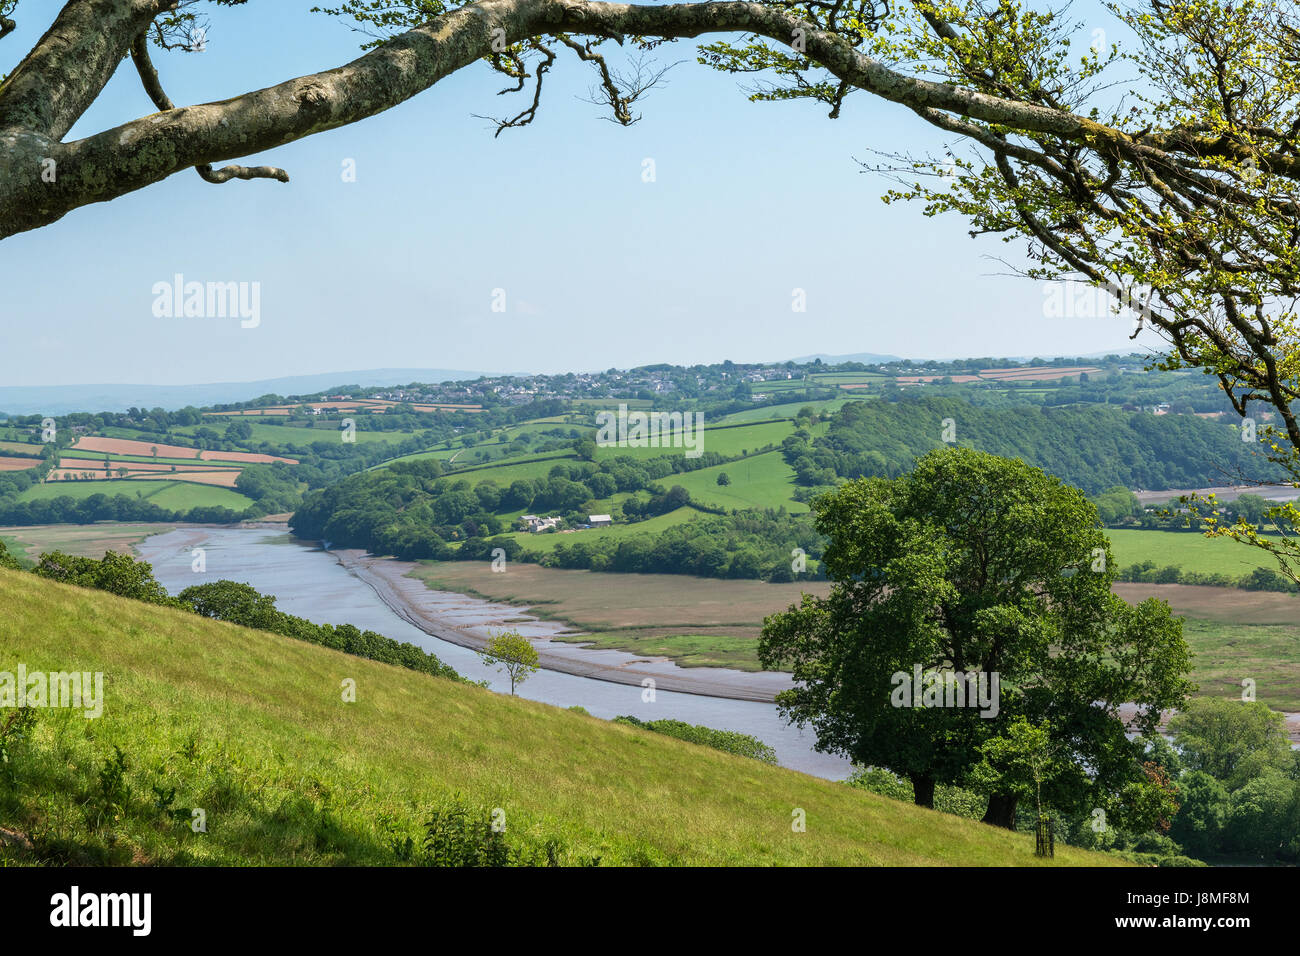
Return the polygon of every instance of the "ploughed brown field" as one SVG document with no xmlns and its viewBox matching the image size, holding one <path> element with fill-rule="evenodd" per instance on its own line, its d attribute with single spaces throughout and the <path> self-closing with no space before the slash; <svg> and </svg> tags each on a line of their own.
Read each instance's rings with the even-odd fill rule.
<svg viewBox="0 0 1300 956">
<path fill-rule="evenodd" d="M 189 459 L 198 461 L 251 463 L 262 464 L 280 461 L 298 465 L 298 460 L 255 453 L 203 450 L 134 440 L 110 438 L 95 436 L 87 436 L 79 439 L 72 447 L 79 452 L 101 453 L 149 457 L 153 455 L 155 448 L 158 457 Z"/>
<path fill-rule="evenodd" d="M 226 469 L 209 471 L 193 470 L 184 470 L 162 476 L 155 473 L 128 474 L 128 479 L 145 480 L 154 480 L 160 477 L 165 477 L 179 481 L 231 488 L 235 487 L 241 471 L 237 469 Z"/>
<path fill-rule="evenodd" d="M 41 463 L 41 459 L 0 456 L 0 471 L 17 471 L 30 469 L 35 467 Z"/>
</svg>

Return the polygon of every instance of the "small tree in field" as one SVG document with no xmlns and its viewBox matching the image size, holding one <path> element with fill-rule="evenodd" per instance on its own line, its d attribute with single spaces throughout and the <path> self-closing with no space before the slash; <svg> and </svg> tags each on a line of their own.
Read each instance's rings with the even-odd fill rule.
<svg viewBox="0 0 1300 956">
<path fill-rule="evenodd" d="M 1038 837 L 1037 855 L 1048 855 L 1046 831 L 1047 822 L 1042 793 L 1044 783 L 1051 781 L 1061 770 L 1055 759 L 1049 724 L 1035 725 L 1018 718 L 1003 735 L 985 741 L 979 749 L 980 762 L 973 767 L 970 780 L 976 788 L 989 794 L 1012 793 L 1021 799 L 1033 798 L 1035 806 L 1036 833 Z"/>
<path fill-rule="evenodd" d="M 511 695 L 515 693 L 516 686 L 526 680 L 539 669 L 539 658 L 536 650 L 530 641 L 516 631 L 505 631 L 493 636 L 480 655 L 485 664 L 496 666 L 498 670 L 506 670 L 511 682 Z"/>
</svg>

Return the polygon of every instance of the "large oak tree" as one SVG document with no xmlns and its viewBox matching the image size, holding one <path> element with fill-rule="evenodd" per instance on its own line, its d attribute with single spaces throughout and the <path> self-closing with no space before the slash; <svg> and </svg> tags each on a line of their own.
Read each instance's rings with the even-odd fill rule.
<svg viewBox="0 0 1300 956">
<path fill-rule="evenodd" d="M 1152 787 L 1143 770 L 1143 742 L 1128 740 L 1120 706 L 1136 704 L 1135 728 L 1152 735 L 1164 709 L 1181 707 L 1192 687 L 1186 676 L 1191 663 L 1180 625 L 1164 603 L 1151 598 L 1134 608 L 1112 593 L 1110 550 L 1094 509 L 1081 492 L 1021 462 L 963 448 L 945 448 L 922 456 L 913 472 L 896 479 L 869 478 L 849 482 L 814 502 L 817 529 L 829 539 L 823 561 L 834 586 L 826 599 L 805 595 L 801 604 L 765 620 L 759 648 L 764 667 L 791 669 L 796 686 L 776 698 L 786 716 L 815 728 L 819 749 L 845 755 L 861 766 L 880 766 L 911 779 L 917 804 L 932 806 L 935 784 L 970 785 L 983 748 L 1010 743 L 1019 725 L 1044 726 L 1061 769 L 1041 791 L 1048 804 L 1068 813 L 1086 813 L 1097 807 L 1141 830 L 1151 825 Z M 1020 789 L 993 786 L 985 822 L 1013 827 Z M 981 698 L 977 680 L 961 695 L 934 682 L 935 675 L 986 675 Z"/>
</svg>

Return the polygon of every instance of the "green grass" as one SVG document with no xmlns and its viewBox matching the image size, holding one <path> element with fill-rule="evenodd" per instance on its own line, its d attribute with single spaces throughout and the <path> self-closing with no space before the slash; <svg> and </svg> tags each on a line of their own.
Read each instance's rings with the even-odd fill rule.
<svg viewBox="0 0 1300 956">
<path fill-rule="evenodd" d="M 1184 624 L 1184 634 L 1194 655 L 1193 677 L 1199 684 L 1199 696 L 1240 697 L 1243 688 L 1242 681 L 1247 678 L 1255 681 L 1257 699 L 1276 710 L 1300 711 L 1300 625 L 1242 625 L 1187 619 Z"/>
<path fill-rule="evenodd" d="M 554 436 L 543 434 L 554 429 L 586 431 L 592 427 L 590 422 L 569 423 L 556 419 L 531 420 L 532 421 L 505 427 L 507 438 L 503 442 L 499 435 L 500 429 L 492 429 L 490 437 L 466 446 L 458 439 L 452 441 L 451 447 L 444 447 L 442 442 L 426 451 L 405 455 L 386 461 L 375 467 L 381 467 L 395 461 L 409 461 L 435 458 L 445 462 L 454 459 L 456 466 L 488 464 L 477 456 L 485 453 L 489 461 L 507 458 L 514 462 L 536 457 L 538 453 L 528 451 L 511 456 L 509 450 L 513 440 L 521 435 L 528 434 L 535 436 L 532 443 L 538 445 L 555 440 L 570 441 L 573 436 Z M 563 454 L 562 449 L 540 454 L 550 455 Z"/>
<path fill-rule="evenodd" d="M 731 635 L 699 634 L 656 634 L 639 635 L 631 628 L 613 632 L 598 632 L 572 636 L 561 635 L 552 639 L 567 643 L 587 644 L 596 648 L 625 651 L 640 656 L 667 657 L 680 667 L 721 667 L 750 672 L 759 672 L 764 670 L 758 660 L 757 638 Z"/>
<path fill-rule="evenodd" d="M 752 452 L 770 444 L 779 446 L 783 439 L 794 433 L 794 423 L 789 421 L 763 422 L 735 427 L 718 426 L 706 421 L 705 427 L 700 434 L 698 448 L 703 452 L 715 452 L 729 456 L 739 455 L 745 450 Z M 622 456 L 627 456 L 641 459 L 684 454 L 684 449 L 680 447 L 627 447 L 612 445 L 597 448 L 598 460 Z"/>
<path fill-rule="evenodd" d="M 809 505 L 792 500 L 790 496 L 794 490 L 794 473 L 778 450 L 700 470 L 673 475 L 660 481 L 666 486 L 679 485 L 691 493 L 692 499 L 707 504 L 732 509 L 785 507 L 790 512 L 807 512 Z M 725 486 L 717 485 L 717 476 L 726 473 L 731 483 Z"/>
<path fill-rule="evenodd" d="M 17 538 L 9 535 L 0 534 L 0 541 L 5 547 L 8 553 L 17 559 L 23 566 L 30 566 L 35 563 L 35 558 L 27 550 L 27 546 Z"/>
<path fill-rule="evenodd" d="M 827 400 L 795 401 L 760 407 L 730 414 L 718 420 L 718 424 L 730 424 L 769 421 L 774 419 L 793 418 L 801 410 L 806 407 L 814 408 L 820 414 L 829 414 L 837 411 L 849 402 L 856 401 L 869 400 L 870 396 L 864 394 Z"/>
<path fill-rule="evenodd" d="M 392 864 L 391 834 L 416 836 L 430 806 L 456 793 L 482 808 L 503 808 L 511 839 L 525 844 L 558 839 L 564 863 L 598 855 L 604 864 L 1119 865 L 1120 860 L 1060 846 L 1053 861 L 1034 857 L 1032 838 L 634 728 L 349 656 L 318 646 L 0 570 L 0 599 L 9 623 L 0 657 L 2 670 L 104 672 L 104 716 L 93 721 L 72 710 L 41 710 L 30 738 L 14 748 L 15 785 L 0 790 L 0 825 L 31 837 L 37 854 L 0 846 L 0 861 L 135 864 Z M 130 794 L 119 813 L 104 806 L 99 775 L 117 746 L 125 757 Z M 180 821 L 156 809 L 154 788 L 174 790 Z M 198 806 L 207 812 L 207 833 L 192 833 L 185 810 Z M 356 681 L 356 702 L 343 703 L 339 685 L 346 677 Z M 794 809 L 806 812 L 807 832 L 791 832 Z"/>
<path fill-rule="evenodd" d="M 108 480 L 62 481 L 37 484 L 23 491 L 15 500 L 19 502 L 45 500 L 66 496 L 83 499 L 99 493 L 110 497 L 121 495 L 144 498 L 164 508 L 183 511 L 196 507 L 219 506 L 241 511 L 252 505 L 252 500 L 237 492 L 228 488 L 171 480 L 131 479 L 114 479 Z"/>
<path fill-rule="evenodd" d="M 1211 539 L 1197 533 L 1118 529 L 1107 529 L 1106 534 L 1110 539 L 1115 560 L 1120 568 L 1150 560 L 1158 567 L 1177 566 L 1186 571 L 1205 573 L 1219 573 L 1237 576 L 1247 574 L 1258 567 L 1276 569 L 1276 563 L 1266 552 L 1224 539 Z"/>
<path fill-rule="evenodd" d="M 885 380 L 890 377 L 880 373 L 848 371 L 832 372 L 813 373 L 808 376 L 810 381 L 819 384 L 848 384 L 871 383 Z"/>
<path fill-rule="evenodd" d="M 526 532 L 515 532 L 506 536 L 515 538 L 527 551 L 544 552 L 552 550 L 561 543 L 572 545 L 580 541 L 589 542 L 597 540 L 620 540 L 641 535 L 652 535 L 666 528 L 692 520 L 701 513 L 690 507 L 682 507 L 663 515 L 632 523 L 621 522 L 604 527 L 566 533 L 552 532 L 537 534 Z"/>
<path fill-rule="evenodd" d="M 482 481 L 493 480 L 502 488 L 507 488 L 510 483 L 521 478 L 533 479 L 546 477 L 557 464 L 571 465 L 578 461 L 576 454 L 558 451 L 537 455 L 522 456 L 506 460 L 497 464 L 487 464 L 475 467 L 458 468 L 445 473 L 444 477 L 451 481 L 463 479 L 475 485 Z"/>
</svg>

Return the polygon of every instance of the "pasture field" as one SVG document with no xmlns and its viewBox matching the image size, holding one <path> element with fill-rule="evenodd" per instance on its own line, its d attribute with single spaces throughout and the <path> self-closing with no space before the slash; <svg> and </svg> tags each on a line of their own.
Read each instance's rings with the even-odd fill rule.
<svg viewBox="0 0 1300 956">
<path fill-rule="evenodd" d="M 512 461 L 520 461 L 535 457 L 535 453 L 525 452 L 520 455 L 509 456 L 510 443 L 519 435 L 530 434 L 536 436 L 533 445 L 548 441 L 556 437 L 542 434 L 548 431 L 559 429 L 566 431 L 573 429 L 581 431 L 590 430 L 586 424 L 580 425 L 554 420 L 523 423 L 508 427 L 506 440 L 502 440 L 495 431 L 490 437 L 467 447 L 458 440 L 452 442 L 451 447 L 439 446 L 428 450 L 395 458 L 389 461 L 408 461 L 434 458 L 444 461 L 453 461 L 458 465 L 478 465 L 487 463 L 479 458 L 479 454 L 485 454 L 489 460 L 500 460 L 508 457 Z M 543 453 L 548 456 L 563 454 L 560 450 Z M 569 435 L 560 440 L 569 440 Z"/>
<path fill-rule="evenodd" d="M 14 441 L 0 441 L 0 454 L 4 454 L 22 456 L 35 456 L 39 457 L 40 452 L 43 446 L 26 442 Z"/>
<path fill-rule="evenodd" d="M 76 670 L 106 673 L 104 715 L 93 721 L 68 708 L 46 709 L 12 756 L 13 785 L 0 792 L 0 816 L 6 827 L 33 838 L 33 850 L 0 846 L 0 863 L 42 863 L 55 854 L 63 864 L 398 864 L 393 846 L 406 834 L 419 841 L 432 808 L 457 793 L 474 807 L 505 808 L 511 839 L 531 849 L 555 839 L 562 863 L 720 865 L 1123 865 L 1119 859 L 1062 846 L 1051 859 L 1035 857 L 1031 837 L 612 722 L 347 655 L 315 645 L 8 571 L 0 571 L 0 602 L 13 622 L 0 667 L 22 659 L 32 671 Z M 122 753 L 130 793 L 111 829 L 87 825 L 104 765 L 116 747 Z M 203 835 L 160 813 L 149 794 L 174 788 L 180 807 L 218 808 L 219 824 Z M 802 807 L 815 825 L 798 834 L 790 827 L 790 807 Z M 348 676 L 359 688 L 355 703 L 341 703 L 339 685 Z"/>
<path fill-rule="evenodd" d="M 558 464 L 570 465 L 578 460 L 576 454 L 557 451 L 537 455 L 516 457 L 497 463 L 460 468 L 447 472 L 445 477 L 452 481 L 462 478 L 475 485 L 490 478 L 504 489 L 512 482 L 521 478 L 535 479 L 546 478 L 552 468 Z"/>
<path fill-rule="evenodd" d="M 848 402 L 855 401 L 869 400 L 867 395 L 852 395 L 841 398 L 803 401 L 795 401 L 760 407 L 730 414 L 718 420 L 719 424 L 753 423 L 783 419 L 793 419 L 802 408 L 811 407 L 817 410 L 819 414 L 835 413 Z"/>
<path fill-rule="evenodd" d="M 795 430 L 792 421 L 762 422 L 733 426 L 712 425 L 706 420 L 704 429 L 699 433 L 699 449 L 704 452 L 715 452 L 730 456 L 740 454 L 744 451 L 754 452 L 768 444 L 778 445 Z M 642 459 L 672 455 L 682 455 L 685 449 L 679 447 L 624 447 L 620 445 L 598 446 L 596 455 L 598 460 L 614 457 L 625 456 Z"/>
<path fill-rule="evenodd" d="M 1106 529 L 1117 566 L 1123 567 L 1150 560 L 1158 567 L 1177 566 L 1184 570 L 1202 573 L 1220 573 L 1235 576 L 1247 574 L 1256 568 L 1276 568 L 1275 562 L 1266 552 L 1225 539 L 1211 539 L 1194 532 L 1175 532 L 1152 530 Z"/>
<path fill-rule="evenodd" d="M 780 394 L 790 392 L 803 392 L 816 387 L 816 383 L 796 378 L 787 380 L 779 379 L 761 383 L 753 383 L 753 391 L 760 394 Z"/>
<path fill-rule="evenodd" d="M 537 534 L 520 531 L 504 535 L 515 538 L 528 552 L 540 553 L 550 551 L 560 544 L 572 545 L 580 541 L 615 540 L 649 534 L 693 519 L 701 513 L 690 507 L 682 507 L 666 514 L 631 523 L 620 522 L 604 527 L 568 532 L 552 532 Z M 669 578 L 678 577 L 674 575 L 665 575 Z"/>
<path fill-rule="evenodd" d="M 1184 622 L 1184 634 L 1194 655 L 1193 677 L 1199 684 L 1198 696 L 1212 696 L 1240 699 L 1245 678 L 1255 681 L 1256 698 L 1272 708 L 1291 712 L 1300 711 L 1300 624 L 1249 625 L 1189 619 Z"/>
<path fill-rule="evenodd" d="M 20 493 L 15 500 L 19 502 L 54 499 L 63 496 L 85 498 L 95 494 L 122 495 L 146 499 L 163 508 L 182 511 L 196 507 L 219 506 L 241 511 L 251 506 L 252 500 L 237 492 L 227 488 L 175 480 L 129 479 L 48 482 L 33 486 Z"/>
<path fill-rule="evenodd" d="M 665 486 L 680 485 L 690 493 L 693 500 L 706 504 L 731 509 L 762 508 L 774 509 L 783 507 L 788 511 L 798 513 L 809 511 L 809 505 L 793 500 L 790 496 L 794 489 L 794 471 L 786 462 L 779 451 L 773 451 L 712 467 L 674 475 L 661 481 Z M 724 472 L 730 480 L 730 485 L 719 486 L 716 479 Z"/>
</svg>

